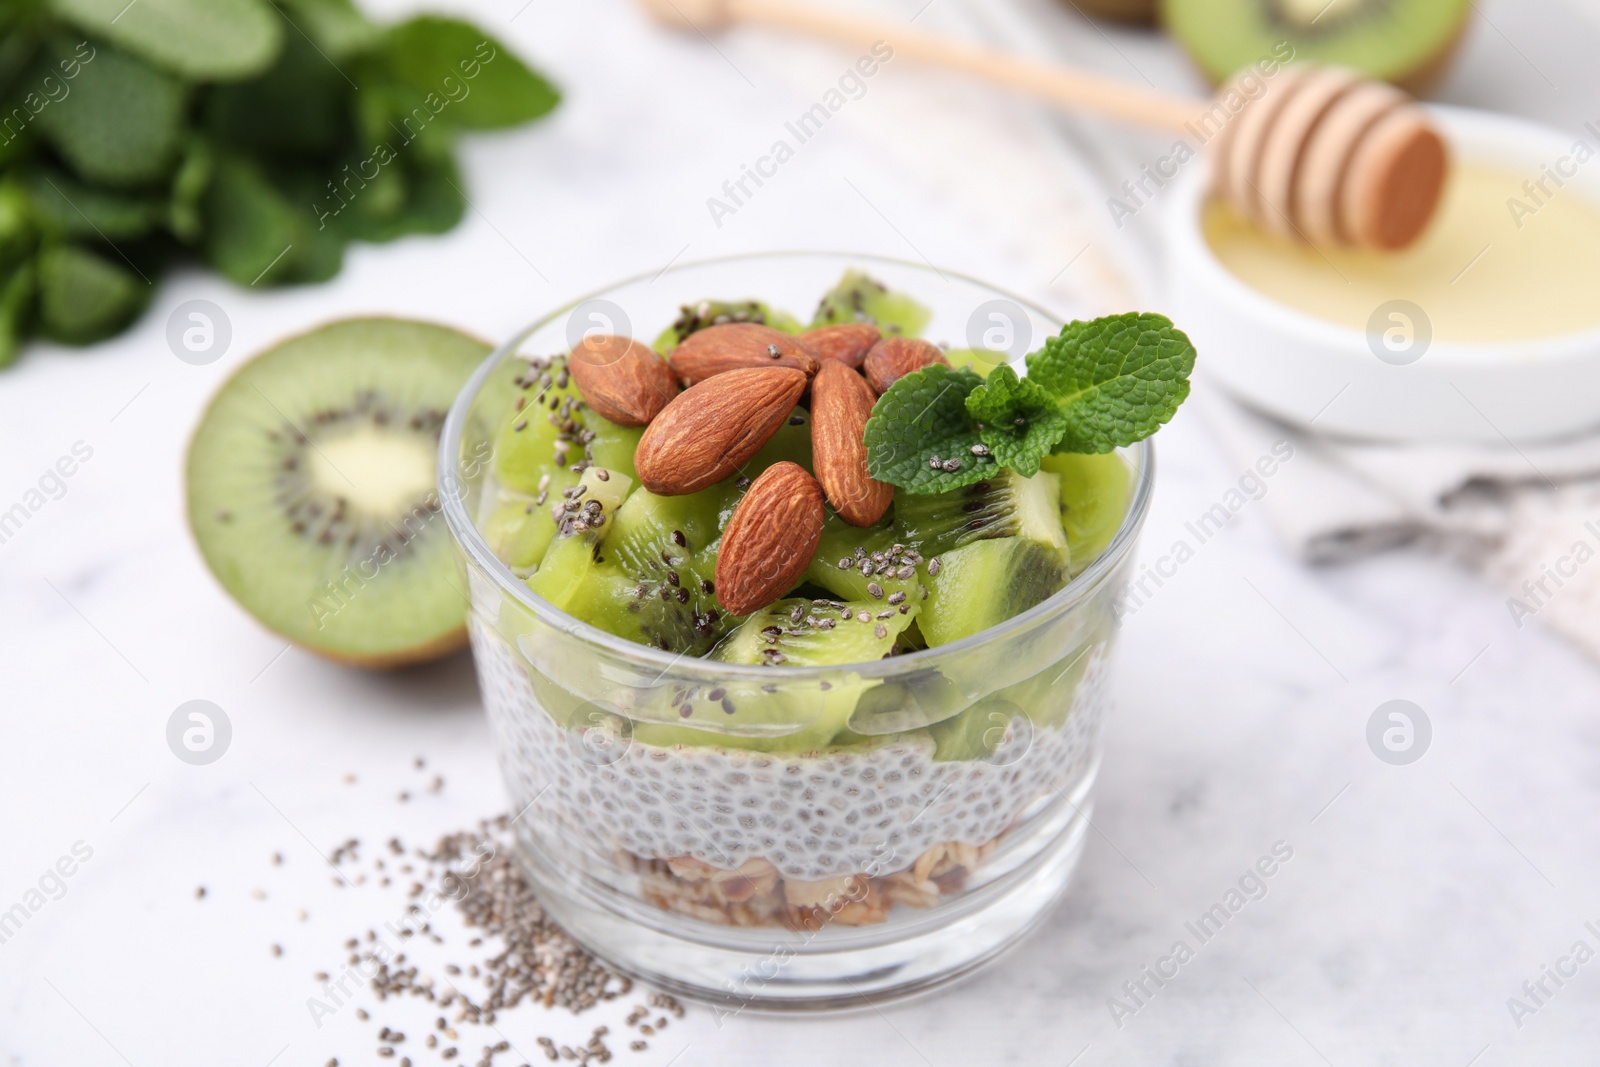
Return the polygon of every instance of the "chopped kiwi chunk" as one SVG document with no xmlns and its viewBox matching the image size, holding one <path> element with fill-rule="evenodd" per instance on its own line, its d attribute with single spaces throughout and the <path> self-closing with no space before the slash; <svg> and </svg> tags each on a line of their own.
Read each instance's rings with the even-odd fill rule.
<svg viewBox="0 0 1600 1067">
<path fill-rule="evenodd" d="M 1056 454 L 1042 457 L 1041 468 L 1060 477 L 1061 518 L 1070 552 L 1073 575 L 1079 573 L 1104 551 L 1121 525 L 1127 510 L 1132 491 L 1130 471 L 1121 457 L 1115 453 L 1093 455 L 1077 454 Z"/>
<path fill-rule="evenodd" d="M 926 567 L 928 595 L 917 618 L 919 629 L 932 648 L 976 634 L 1030 609 L 1062 588 L 1067 577 L 1065 552 L 1022 536 L 977 541 L 944 553 L 930 560 Z"/>
<path fill-rule="evenodd" d="M 499 427 L 493 443 L 492 468 L 502 490 L 481 522 L 493 552 L 513 569 L 525 569 L 538 563 L 557 530 L 557 513 L 553 511 L 582 480 L 584 471 L 600 468 L 623 477 L 630 486 L 637 478 L 633 457 L 643 429 L 619 427 L 586 407 L 566 372 L 565 357 L 532 361 L 516 379 L 521 404 L 509 413 Z M 506 505 L 521 502 L 524 528 L 516 529 L 517 511 Z"/>
<path fill-rule="evenodd" d="M 706 655 L 735 621 L 716 600 L 714 583 L 717 545 L 732 508 L 730 488 L 726 484 L 680 497 L 660 497 L 642 488 L 631 492 L 606 525 L 603 546 L 594 552 L 565 547 L 558 539 L 528 585 L 558 607 L 607 632 L 666 651 L 696 655 Z"/>
<path fill-rule="evenodd" d="M 906 543 L 915 547 L 927 558 L 980 540 L 1010 537 L 1023 537 L 1065 552 L 1068 547 L 1060 515 L 1060 477 L 1044 470 L 1029 479 L 1003 468 L 990 478 L 943 494 L 916 494 L 897 489 L 895 496 L 895 521 Z"/>
<path fill-rule="evenodd" d="M 635 714 L 647 721 L 635 725 L 634 739 L 653 745 L 704 745 L 778 752 L 802 752 L 823 749 L 844 731 L 859 698 L 877 686 L 852 674 L 830 680 L 763 684 L 731 679 L 724 683 L 687 686 L 678 684 L 641 692 Z M 718 645 L 710 658 L 721 662 L 770 666 L 817 667 L 871 661 L 891 653 L 899 634 L 909 625 L 910 617 L 872 603 L 788 598 L 750 615 Z"/>
<path fill-rule="evenodd" d="M 1003 744 L 1009 746 L 1026 742 L 1030 721 L 1025 712 L 1014 703 L 1001 697 L 991 696 L 968 707 L 959 714 L 930 726 L 929 732 L 935 742 L 934 762 L 992 760 Z"/>
<path fill-rule="evenodd" d="M 891 607 L 909 604 L 913 607 L 920 602 L 923 592 L 916 568 L 924 560 L 920 553 L 901 541 L 900 526 L 887 519 L 868 529 L 853 527 L 831 511 L 826 518 L 817 553 L 806 573 L 808 581 L 824 588 L 833 596 L 850 600 L 868 601 Z"/>
<path fill-rule="evenodd" d="M 268 628 L 299 645 L 335 659 L 372 667 L 428 660 L 463 644 L 466 603 L 436 490 L 438 442 L 446 410 L 490 346 L 445 327 L 391 319 L 356 319 L 337 322 L 284 342 L 247 362 L 214 397 L 194 435 L 187 460 L 188 515 L 203 557 L 227 591 Z"/>
<path fill-rule="evenodd" d="M 876 325 L 882 334 L 920 337 L 931 318 L 930 311 L 907 294 L 894 291 L 859 270 L 847 270 L 836 286 L 824 295 L 810 325 L 814 328 L 842 323 L 864 322 Z"/>
<path fill-rule="evenodd" d="M 854 663 L 880 659 L 890 652 L 898 635 L 910 624 L 911 616 L 877 601 L 808 600 L 799 598 L 782 600 L 751 615 L 716 648 L 712 658 L 731 663 L 809 667 Z"/>
<path fill-rule="evenodd" d="M 803 332 L 804 327 L 792 316 L 755 300 L 735 301 L 703 300 L 693 304 L 682 306 L 678 317 L 656 339 L 653 346 L 661 355 L 669 355 L 688 335 L 710 326 L 731 323 L 753 323 L 765 325 L 791 335 Z"/>
</svg>

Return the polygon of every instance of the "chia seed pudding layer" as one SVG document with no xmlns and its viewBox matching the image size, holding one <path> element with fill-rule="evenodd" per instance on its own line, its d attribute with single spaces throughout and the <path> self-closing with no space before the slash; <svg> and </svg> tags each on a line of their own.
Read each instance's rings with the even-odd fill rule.
<svg viewBox="0 0 1600 1067">
<path fill-rule="evenodd" d="M 903 897 L 957 866 L 959 882 L 1032 804 L 1075 781 L 1093 762 L 1107 705 L 1107 642 L 1094 646 L 1060 723 L 1041 728 L 1016 715 L 997 749 L 984 759 L 935 761 L 935 743 L 926 731 L 912 731 L 813 753 L 771 753 L 699 745 L 653 746 L 625 737 L 600 749 L 585 743 L 586 729 L 563 728 L 541 707 L 528 673 L 535 669 L 490 626 L 474 617 L 471 631 L 484 693 L 513 807 L 545 837 L 581 846 L 594 856 L 639 873 L 649 896 L 652 873 L 689 884 L 717 879 L 713 905 L 750 893 L 730 875 L 749 876 L 757 898 L 781 877 L 776 899 L 804 908 L 822 885 L 915 872 Z M 693 913 L 692 892 L 667 904 Z"/>
</svg>

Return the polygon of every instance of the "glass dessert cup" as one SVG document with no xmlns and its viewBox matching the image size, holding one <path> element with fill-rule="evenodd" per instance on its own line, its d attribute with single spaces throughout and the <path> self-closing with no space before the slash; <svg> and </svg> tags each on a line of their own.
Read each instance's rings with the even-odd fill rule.
<svg viewBox="0 0 1600 1067">
<path fill-rule="evenodd" d="M 494 353 L 463 390 L 445 423 L 440 463 L 442 508 L 465 563 L 473 646 L 524 865 L 547 910 L 579 941 L 624 970 L 664 988 L 733 1009 L 840 1010 L 925 991 L 973 971 L 1022 937 L 1065 891 L 1083 846 L 1091 808 L 1119 601 L 1148 502 L 1153 466 L 1148 441 L 1121 452 L 1131 490 L 1121 525 L 1092 560 L 1076 560 L 1068 586 L 1028 611 L 964 640 L 876 661 L 828 667 L 749 666 L 674 654 L 616 637 L 550 606 L 494 555 L 475 521 L 484 512 L 495 430 L 514 402 L 523 357 L 567 351 L 588 328 L 647 338 L 699 298 L 760 299 L 800 314 L 850 266 L 928 303 L 934 315 L 926 337 L 964 339 L 973 315 L 999 300 L 1024 313 L 1035 348 L 1062 324 L 1028 302 L 951 272 L 858 254 L 786 253 L 695 262 L 617 284 L 541 318 Z M 696 706 L 740 706 L 739 727 L 684 715 Z"/>
</svg>

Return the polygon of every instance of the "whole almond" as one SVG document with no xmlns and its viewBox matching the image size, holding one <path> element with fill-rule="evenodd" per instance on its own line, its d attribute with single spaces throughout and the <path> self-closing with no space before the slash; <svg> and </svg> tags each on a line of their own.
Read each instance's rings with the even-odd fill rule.
<svg viewBox="0 0 1600 1067">
<path fill-rule="evenodd" d="M 815 471 L 829 501 L 845 522 L 858 527 L 872 526 L 884 515 L 893 500 L 893 486 L 870 478 L 863 431 L 877 399 L 865 380 L 842 362 L 825 361 L 812 385 L 812 441 Z"/>
<path fill-rule="evenodd" d="M 799 340 L 812 349 L 820 360 L 840 362 L 853 369 L 860 368 L 868 352 L 882 337 L 877 327 L 869 323 L 845 323 L 813 329 L 799 335 Z"/>
<path fill-rule="evenodd" d="M 762 324 L 752 323 L 728 323 L 707 327 L 691 334 L 674 349 L 670 357 L 671 369 L 687 387 L 716 375 L 740 368 L 765 367 L 785 367 L 801 370 L 809 377 L 816 373 L 819 363 L 815 353 L 795 337 Z"/>
<path fill-rule="evenodd" d="M 719 374 L 686 390 L 673 399 L 647 427 L 635 451 L 635 466 L 643 486 L 658 495 L 683 495 L 703 489 L 733 474 L 753 456 L 787 420 L 809 381 L 802 371 L 785 367 L 738 369 Z"/>
<path fill-rule="evenodd" d="M 876 343 L 868 353 L 863 364 L 863 370 L 874 391 L 881 396 L 898 379 L 934 363 L 949 365 L 948 360 L 936 346 L 924 340 L 899 337 L 887 337 Z"/>
<path fill-rule="evenodd" d="M 586 403 L 601 416 L 616 424 L 633 427 L 648 425 L 680 391 L 668 364 L 652 348 L 631 339 L 614 335 L 592 335 L 571 351 L 568 362 L 569 371 Z"/>
<path fill-rule="evenodd" d="M 747 615 L 780 599 L 799 582 L 816 552 L 824 524 L 823 489 L 799 464 L 783 461 L 773 464 L 754 481 L 736 507 L 722 537 L 715 572 L 716 597 L 723 607 L 733 615 Z"/>
</svg>

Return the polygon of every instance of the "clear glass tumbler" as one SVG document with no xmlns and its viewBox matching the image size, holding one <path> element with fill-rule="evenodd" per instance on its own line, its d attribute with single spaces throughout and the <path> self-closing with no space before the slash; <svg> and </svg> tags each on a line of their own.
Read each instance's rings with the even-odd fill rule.
<svg viewBox="0 0 1600 1067">
<path fill-rule="evenodd" d="M 541 318 L 493 354 L 463 390 L 445 425 L 440 463 L 443 510 L 466 565 L 472 642 L 522 858 L 545 907 L 575 938 L 622 969 L 662 987 L 732 1009 L 839 1009 L 923 991 L 969 973 L 1021 938 L 1064 892 L 1084 843 L 1107 703 L 1107 663 L 1117 629 L 1116 610 L 1148 501 L 1153 468 L 1148 442 L 1121 453 L 1131 485 L 1127 514 L 1105 549 L 1052 598 L 1000 625 L 962 641 L 868 663 L 816 668 L 744 666 L 676 655 L 610 635 L 548 605 L 492 553 L 476 522 L 486 507 L 495 429 L 513 404 L 525 356 L 566 352 L 590 329 L 649 338 L 699 298 L 758 299 L 803 315 L 847 268 L 860 268 L 933 309 L 927 337 L 978 348 L 985 333 L 999 360 L 1038 346 L 1061 322 L 1029 302 L 947 270 L 860 255 L 781 253 L 690 263 L 616 284 Z M 763 702 L 738 731 L 683 714 L 698 701 Z"/>
</svg>

